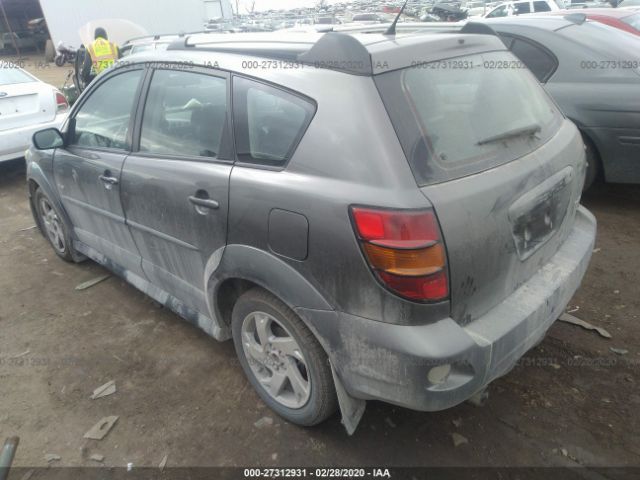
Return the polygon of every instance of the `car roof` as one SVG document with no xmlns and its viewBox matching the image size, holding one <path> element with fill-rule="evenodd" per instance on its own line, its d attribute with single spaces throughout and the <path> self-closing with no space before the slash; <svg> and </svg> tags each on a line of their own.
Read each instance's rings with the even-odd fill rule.
<svg viewBox="0 0 640 480">
<path fill-rule="evenodd" d="M 474 24 L 480 31 L 473 29 L 444 33 L 440 31 L 426 34 L 422 32 L 399 33 L 395 35 L 387 35 L 379 33 L 351 33 L 339 32 L 317 33 L 284 33 L 280 32 L 223 34 L 201 34 L 189 35 L 172 43 L 166 51 L 159 54 L 161 61 L 166 61 L 173 51 L 188 51 L 225 53 L 249 57 L 263 58 L 288 61 L 360 75 L 373 75 L 407 67 L 419 61 L 425 63 L 455 56 L 466 55 L 494 50 L 505 50 L 504 46 L 492 31 L 481 25 Z"/>
</svg>

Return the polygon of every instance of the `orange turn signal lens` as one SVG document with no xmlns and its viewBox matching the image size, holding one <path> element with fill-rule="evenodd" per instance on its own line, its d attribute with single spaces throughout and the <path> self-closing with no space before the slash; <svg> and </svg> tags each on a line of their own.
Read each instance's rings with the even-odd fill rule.
<svg viewBox="0 0 640 480">
<path fill-rule="evenodd" d="M 441 270 L 445 265 L 445 256 L 444 249 L 441 243 L 436 244 L 427 248 L 404 250 L 386 248 L 368 243 L 364 243 L 364 249 L 372 267 L 395 275 L 412 276 L 423 276 L 432 274 Z"/>
</svg>

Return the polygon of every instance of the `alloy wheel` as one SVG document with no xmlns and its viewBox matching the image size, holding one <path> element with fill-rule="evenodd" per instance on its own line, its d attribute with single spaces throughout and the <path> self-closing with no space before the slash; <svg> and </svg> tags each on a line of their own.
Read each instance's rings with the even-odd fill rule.
<svg viewBox="0 0 640 480">
<path fill-rule="evenodd" d="M 51 205 L 48 199 L 44 197 L 41 197 L 39 203 L 40 217 L 44 225 L 45 230 L 50 241 L 54 249 L 60 253 L 64 253 L 66 249 L 66 245 L 62 222 L 60 220 L 56 212 Z"/>
<path fill-rule="evenodd" d="M 241 331 L 242 343 L 244 354 L 253 373 L 266 392 L 275 400 L 286 407 L 294 409 L 301 408 L 306 404 L 309 399 L 311 391 L 311 380 L 306 361 L 300 347 L 297 342 L 287 329 L 274 317 L 264 312 L 252 312 L 243 319 Z"/>
</svg>

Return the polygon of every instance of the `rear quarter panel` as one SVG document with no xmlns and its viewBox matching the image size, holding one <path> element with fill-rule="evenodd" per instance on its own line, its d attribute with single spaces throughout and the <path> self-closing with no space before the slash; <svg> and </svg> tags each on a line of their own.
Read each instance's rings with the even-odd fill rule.
<svg viewBox="0 0 640 480">
<path fill-rule="evenodd" d="M 228 244 L 246 244 L 272 253 L 304 276 L 333 308 L 367 318 L 394 323 L 426 322 L 448 315 L 448 301 L 429 306 L 401 300 L 378 284 L 362 256 L 350 221 L 349 206 L 354 204 L 402 208 L 426 208 L 429 204 L 418 188 L 372 79 L 318 69 L 313 76 L 291 76 L 285 80 L 288 86 L 309 96 L 317 102 L 317 112 L 290 162 L 284 170 L 269 170 L 235 165 L 231 176 Z M 274 208 L 303 215 L 308 220 L 308 254 L 305 260 L 295 260 L 273 252 L 268 241 L 268 217 Z"/>
</svg>

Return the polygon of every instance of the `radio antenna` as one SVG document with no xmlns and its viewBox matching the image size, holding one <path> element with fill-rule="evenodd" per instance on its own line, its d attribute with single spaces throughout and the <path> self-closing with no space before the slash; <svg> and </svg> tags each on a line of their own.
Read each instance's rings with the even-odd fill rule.
<svg viewBox="0 0 640 480">
<path fill-rule="evenodd" d="M 393 22 L 383 35 L 395 36 L 396 34 L 396 25 L 406 6 L 409 0 L 405 0 L 405 1 Z"/>
</svg>

